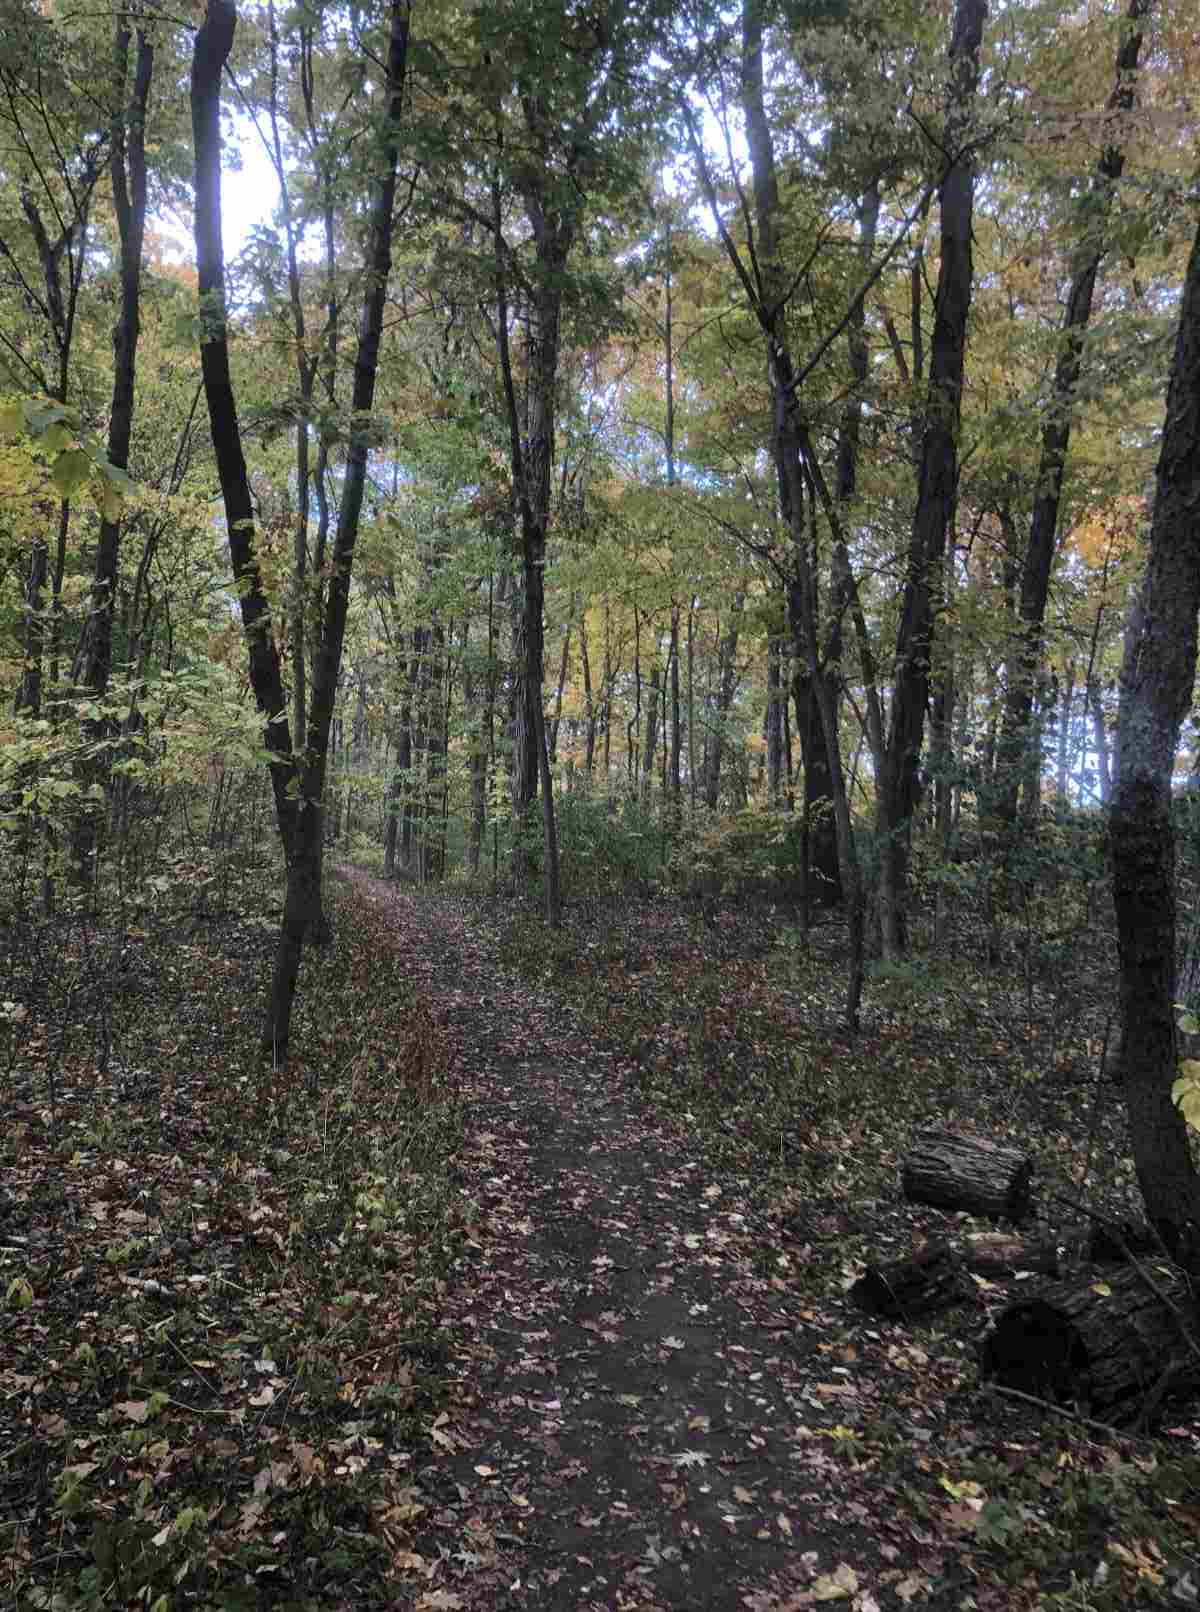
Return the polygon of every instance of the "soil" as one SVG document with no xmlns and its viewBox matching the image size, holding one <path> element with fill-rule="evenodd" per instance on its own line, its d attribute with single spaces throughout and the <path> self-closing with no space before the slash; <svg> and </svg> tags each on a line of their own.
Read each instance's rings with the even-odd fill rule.
<svg viewBox="0 0 1200 1612">
<path fill-rule="evenodd" d="M 831 1333 L 829 1312 L 771 1270 L 778 1229 L 756 1225 L 751 1181 L 715 1174 L 685 1130 L 656 1123 L 620 1074 L 614 1054 L 573 1020 L 561 1001 L 505 974 L 476 930 L 396 887 L 347 868 L 359 891 L 392 913 L 406 960 L 451 1033 L 454 1072 L 472 1114 L 460 1165 L 463 1188 L 486 1210 L 487 1237 L 473 1266 L 456 1273 L 443 1321 L 455 1344 L 460 1409 L 418 1481 L 441 1502 L 433 1521 L 452 1560 L 462 1564 L 447 1598 L 427 1597 L 421 1605 L 667 1612 L 743 1607 L 762 1612 L 842 1599 L 869 1610 L 888 1586 L 920 1588 L 923 1605 L 958 1605 L 960 1576 L 949 1553 L 887 1513 L 841 1452 L 867 1411 L 844 1315 Z"/>
</svg>

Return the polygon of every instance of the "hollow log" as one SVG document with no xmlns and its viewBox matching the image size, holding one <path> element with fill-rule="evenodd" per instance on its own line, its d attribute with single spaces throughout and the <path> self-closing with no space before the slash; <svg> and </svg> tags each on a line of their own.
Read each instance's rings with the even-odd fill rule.
<svg viewBox="0 0 1200 1612">
<path fill-rule="evenodd" d="M 1192 1324 L 1189 1287 L 1183 1274 L 1160 1260 L 1146 1267 L 1159 1292 L 1153 1291 L 1141 1269 L 1130 1267 L 1054 1284 L 1005 1308 L 984 1343 L 981 1364 L 983 1378 L 1038 1397 L 1082 1402 L 1112 1419 L 1123 1420 L 1154 1412 L 1165 1390 L 1200 1385 L 1200 1366 L 1185 1340 L 1179 1314 Z"/>
<path fill-rule="evenodd" d="M 907 1320 L 962 1301 L 968 1293 L 958 1257 L 946 1243 L 930 1243 L 906 1259 L 885 1264 L 871 1265 L 850 1289 L 850 1298 L 862 1308 L 879 1317 Z"/>
<path fill-rule="evenodd" d="M 902 1190 L 909 1201 L 994 1218 L 1006 1218 L 1018 1223 L 1029 1215 L 1031 1204 L 1032 1162 L 1028 1155 L 985 1138 L 942 1129 L 928 1129 L 918 1134 L 902 1166 Z"/>
</svg>

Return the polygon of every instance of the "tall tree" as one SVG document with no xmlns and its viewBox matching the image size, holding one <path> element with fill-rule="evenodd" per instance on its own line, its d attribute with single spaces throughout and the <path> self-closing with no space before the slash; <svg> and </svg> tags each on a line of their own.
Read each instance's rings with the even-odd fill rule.
<svg viewBox="0 0 1200 1612">
<path fill-rule="evenodd" d="M 354 557 L 365 493 L 373 406 L 390 269 L 410 17 L 409 0 L 391 0 L 386 13 L 380 121 L 373 131 L 372 196 L 368 217 L 363 296 L 352 389 L 350 437 L 313 674 L 306 749 L 294 756 L 279 654 L 271 630 L 271 618 L 255 544 L 254 515 L 230 371 L 221 210 L 220 77 L 232 47 L 237 19 L 235 0 L 210 0 L 195 42 L 191 92 L 196 170 L 195 235 L 201 309 L 201 361 L 254 694 L 265 721 L 277 820 L 287 865 L 285 901 L 263 1041 L 278 1062 L 286 1059 L 298 969 L 306 934 L 319 911 L 323 806 L 330 734 L 342 657 Z M 364 55 L 375 53 L 364 39 Z"/>
<path fill-rule="evenodd" d="M 1130 0 L 1116 54 L 1115 81 L 1105 109 L 1103 144 L 1091 180 L 1078 201 L 1077 214 L 1082 227 L 1071 257 L 1071 273 L 1050 394 L 1043 424 L 1029 536 L 1022 565 L 1018 598 L 1018 638 L 1006 690 L 1000 758 L 1002 768 L 998 809 L 1004 822 L 1013 825 L 1041 657 L 1043 625 L 1055 552 L 1073 418 L 1083 367 L 1084 343 L 1091 316 L 1099 271 L 1109 246 L 1108 223 L 1125 163 L 1124 141 L 1128 116 L 1134 105 L 1144 22 L 1151 13 L 1153 0 Z M 1036 763 L 1029 774 L 1036 786 L 1041 772 Z"/>
<path fill-rule="evenodd" d="M 141 319 L 141 289 L 147 201 L 146 126 L 154 63 L 154 48 L 143 18 L 121 11 L 116 22 L 113 86 L 115 100 L 109 162 L 112 193 L 119 240 L 120 309 L 113 333 L 114 369 L 107 446 L 108 462 L 124 471 L 128 467 L 135 408 L 136 361 Z M 119 499 L 102 510 L 94 564 L 90 610 L 75 658 L 74 681 L 94 699 L 102 698 L 107 690 L 112 664 L 113 623 L 117 589 L 121 531 Z M 95 842 L 95 819 L 90 815 L 81 818 L 75 838 L 75 854 L 82 871 Z M 86 726 L 94 743 L 103 740 L 103 722 L 94 720 Z M 136 50 L 130 82 L 130 44 L 136 39 Z"/>
<path fill-rule="evenodd" d="M 905 891 L 908 841 L 919 796 L 919 764 L 929 692 L 934 638 L 935 601 L 957 497 L 959 432 L 968 317 L 973 286 L 972 231 L 976 164 L 973 130 L 987 0 L 957 0 L 952 35 L 943 146 L 949 163 L 939 186 L 940 258 L 930 350 L 928 389 L 924 407 L 917 503 L 909 543 L 886 748 L 877 789 L 877 830 L 881 841 L 879 896 L 881 940 L 885 956 L 896 957 L 905 946 Z"/>
<path fill-rule="evenodd" d="M 1146 572 L 1127 627 L 1119 706 L 1116 782 L 1109 823 L 1119 952 L 1122 1025 L 1121 1065 L 1134 1163 L 1149 1216 L 1173 1246 L 1186 1242 L 1193 1257 L 1200 1253 L 1200 1186 L 1183 1120 L 1170 1093 L 1176 1072 L 1175 982 L 1176 970 L 1176 883 L 1171 798 L 1180 728 L 1195 687 L 1200 596 L 1200 232 L 1198 228 L 1185 278 L 1157 472 Z"/>
</svg>

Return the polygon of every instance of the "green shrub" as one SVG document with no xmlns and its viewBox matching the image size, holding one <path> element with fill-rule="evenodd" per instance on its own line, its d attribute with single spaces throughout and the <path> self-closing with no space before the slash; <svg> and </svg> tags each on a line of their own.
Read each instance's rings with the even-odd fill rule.
<svg viewBox="0 0 1200 1612">
<path fill-rule="evenodd" d="M 634 800 L 625 800 L 614 813 L 606 801 L 566 794 L 558 804 L 558 829 L 562 888 L 565 895 L 574 896 L 603 893 L 622 885 L 649 885 L 659 873 L 663 858 L 663 832 L 660 824 Z M 540 820 L 538 842 L 540 851 Z"/>
</svg>

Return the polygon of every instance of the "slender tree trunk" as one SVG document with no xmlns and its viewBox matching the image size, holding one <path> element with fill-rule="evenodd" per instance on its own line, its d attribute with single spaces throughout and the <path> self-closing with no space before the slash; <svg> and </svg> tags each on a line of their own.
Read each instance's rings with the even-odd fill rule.
<svg viewBox="0 0 1200 1612">
<path fill-rule="evenodd" d="M 589 789 L 592 781 L 597 730 L 597 713 L 594 701 L 585 617 L 581 614 L 579 632 L 581 667 L 584 686 L 585 712 L 585 772 Z"/>
<path fill-rule="evenodd" d="M 293 779 L 292 744 L 279 657 L 270 627 L 270 611 L 257 558 L 253 507 L 230 374 L 221 211 L 221 157 L 220 90 L 222 72 L 232 45 L 237 18 L 233 0 L 209 0 L 205 18 L 195 38 L 191 92 L 196 175 L 194 221 L 201 323 L 200 342 L 201 364 L 213 446 L 222 493 L 233 572 L 247 646 L 251 686 L 264 726 L 277 821 L 286 856 L 291 861 L 299 812 L 289 785 Z"/>
<path fill-rule="evenodd" d="M 119 100 L 113 126 L 110 172 L 120 247 L 121 306 L 113 333 L 114 373 L 107 446 L 108 462 L 127 470 L 135 403 L 134 390 L 137 348 L 140 334 L 140 294 L 147 191 L 145 128 L 154 57 L 153 48 L 142 26 L 136 29 L 137 48 L 132 87 L 127 84 L 131 36 L 129 15 L 123 12 L 117 20 L 114 84 Z M 111 670 L 113 620 L 118 574 L 120 520 L 102 517 L 98 536 L 90 610 L 76 662 L 74 680 L 97 700 L 105 695 Z"/>
<path fill-rule="evenodd" d="M 1097 787 L 1101 806 L 1106 809 L 1111 802 L 1113 785 L 1112 766 L 1108 732 L 1101 696 L 1101 688 L 1098 679 L 1093 679 L 1087 691 L 1087 697 L 1092 716 L 1095 748 L 1097 755 Z"/>
<path fill-rule="evenodd" d="M 676 829 L 681 825 L 682 811 L 682 791 L 681 762 L 683 743 L 681 724 L 680 680 L 679 665 L 680 655 L 679 626 L 680 608 L 673 603 L 671 619 L 670 660 L 671 720 L 671 740 L 669 784 Z"/>
<path fill-rule="evenodd" d="M 694 826 L 697 804 L 697 780 L 695 746 L 694 630 L 695 612 L 695 602 L 694 597 L 689 600 L 686 641 L 687 645 L 687 735 L 689 782 L 689 822 Z"/>
<path fill-rule="evenodd" d="M 877 832 L 880 843 L 879 911 L 883 955 L 891 960 L 902 954 L 906 943 L 906 891 L 909 836 L 919 797 L 919 768 L 934 645 L 935 598 L 957 493 L 959 427 L 967 321 L 973 287 L 972 234 L 975 165 L 970 143 L 970 124 L 979 76 L 979 55 L 987 7 L 986 0 L 957 0 L 951 48 L 945 145 L 953 160 L 940 185 L 940 260 L 917 499 L 907 563 L 887 744 L 877 788 Z"/>
<path fill-rule="evenodd" d="M 650 689 L 646 714 L 645 744 L 641 778 L 641 798 L 643 809 L 648 812 L 650 807 L 653 779 L 653 770 L 657 741 L 657 726 L 660 703 L 661 676 L 659 667 L 656 662 L 651 668 Z"/>
<path fill-rule="evenodd" d="M 727 731 L 738 681 L 737 653 L 745 595 L 744 589 L 737 589 L 733 598 L 726 630 L 718 645 L 716 697 L 711 729 L 706 739 L 705 802 L 710 811 L 716 811 L 719 797 L 721 772 L 727 737 Z"/>
<path fill-rule="evenodd" d="M 1080 206 L 1083 232 L 1075 252 L 1052 389 L 1043 428 L 1030 532 L 1021 572 L 1018 632 L 1006 697 L 1001 736 L 999 816 L 1011 828 L 1014 823 L 1024 754 L 1031 748 L 1031 718 L 1042 653 L 1043 625 L 1056 544 L 1064 476 L 1083 361 L 1084 341 L 1091 317 L 1097 277 L 1108 246 L 1107 225 L 1124 164 L 1124 125 L 1134 105 L 1144 21 L 1152 12 L 1153 0 L 1130 0 L 1116 57 L 1115 83 L 1106 106 L 1107 141 Z"/>
<path fill-rule="evenodd" d="M 576 597 L 572 595 L 568 619 L 565 628 L 555 695 L 554 716 L 550 727 L 549 746 L 549 759 L 552 767 L 556 764 L 558 739 L 565 689 L 570 663 L 570 651 L 572 628 L 577 602 Z"/>
<path fill-rule="evenodd" d="M 472 875 L 478 875 L 486 825 L 488 747 L 487 738 L 490 722 L 484 709 L 490 693 L 491 666 L 490 655 L 486 678 L 481 689 L 477 687 L 468 638 L 469 626 L 464 622 L 462 642 L 463 702 L 469 745 L 469 816 L 467 853 L 468 869 Z"/>
<path fill-rule="evenodd" d="M 782 675 L 782 640 L 778 634 L 772 634 L 768 642 L 767 685 L 767 706 L 765 724 L 765 736 L 768 802 L 773 810 L 778 810 L 782 802 L 784 779 L 783 746 L 783 729 L 786 699 Z"/>
<path fill-rule="evenodd" d="M 1069 805 L 1069 782 L 1072 751 L 1072 726 L 1074 718 L 1075 664 L 1072 660 L 1066 667 L 1066 676 L 1061 692 L 1057 754 L 1056 781 L 1056 796 L 1061 810 Z"/>
<path fill-rule="evenodd" d="M 1198 612 L 1200 608 L 1200 278 L 1200 234 L 1198 230 L 1187 269 L 1166 409 L 1145 578 L 1127 627 L 1119 709 L 1116 786 L 1110 821 L 1123 1028 L 1121 1062 L 1133 1156 L 1148 1215 L 1172 1245 L 1184 1245 L 1194 1263 L 1200 1243 L 1200 1189 L 1185 1124 L 1171 1097 L 1176 1071 L 1176 896 L 1171 795 L 1180 726 L 1191 702 L 1196 674 Z"/>
<path fill-rule="evenodd" d="M 401 116 L 409 30 L 408 0 L 392 0 L 383 100 L 386 125 L 369 217 L 366 277 L 351 406 L 353 421 L 323 615 L 321 641 L 314 664 L 307 750 L 297 779 L 284 689 L 254 545 L 254 518 L 229 369 L 221 211 L 220 84 L 238 20 L 234 0 L 210 0 L 194 43 L 191 95 L 196 165 L 195 233 L 202 324 L 201 357 L 213 439 L 249 656 L 251 683 L 265 723 L 277 817 L 288 866 L 284 908 L 263 1042 L 278 1063 L 286 1059 L 298 969 L 305 937 L 320 906 L 322 811 L 330 732 L 340 670 L 354 553 L 365 489 L 369 433 L 391 257 Z M 294 777 L 299 786 L 294 797 L 288 790 Z"/>
</svg>

